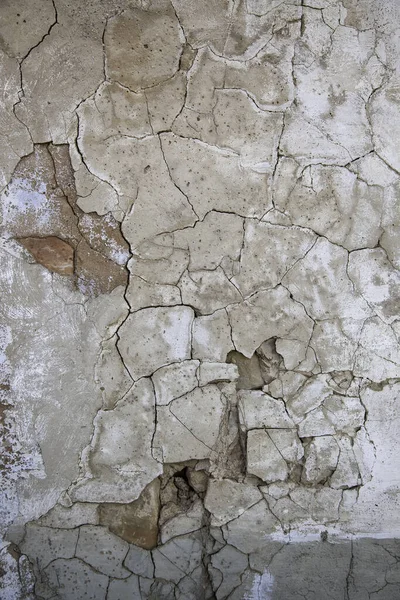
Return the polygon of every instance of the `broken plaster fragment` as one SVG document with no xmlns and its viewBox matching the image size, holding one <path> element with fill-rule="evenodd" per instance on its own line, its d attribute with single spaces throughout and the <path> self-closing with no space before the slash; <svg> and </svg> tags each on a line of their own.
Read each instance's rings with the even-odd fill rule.
<svg viewBox="0 0 400 600">
<path fill-rule="evenodd" d="M 380 248 L 373 248 L 350 253 L 348 269 L 349 276 L 356 289 L 374 310 L 375 312 L 385 323 L 390 324 L 397 320 L 399 316 L 400 290 L 400 276 L 399 272 L 389 261 L 385 252 Z M 365 275 L 366 271 L 368 274 L 367 278 Z"/>
<path fill-rule="evenodd" d="M 390 167 L 398 173 L 400 169 L 400 157 L 398 147 L 395 141 L 398 137 L 399 133 L 398 117 L 399 113 L 398 96 L 399 76 L 395 71 L 390 78 L 381 89 L 377 90 L 371 99 L 371 121 L 374 133 L 375 148 L 377 153 L 386 163 Z"/>
<path fill-rule="evenodd" d="M 74 600 L 81 595 L 87 600 L 106 600 L 107 593 L 107 589 L 109 581 L 108 577 L 94 569 L 84 562 L 75 557 L 69 560 L 57 558 L 45 569 L 44 573 L 47 577 L 50 585 L 57 593 L 62 600 Z"/>
<path fill-rule="evenodd" d="M 233 345 L 231 337 L 231 330 L 227 314 L 225 309 L 220 309 L 210 315 L 202 316 L 195 318 L 193 324 L 193 357 L 202 360 L 225 362 L 228 354 L 233 349 Z"/>
<path fill-rule="evenodd" d="M 265 174 L 256 173 L 250 169 L 246 169 L 240 166 L 240 158 L 236 153 L 205 144 L 197 140 L 182 138 L 169 133 L 164 133 L 160 135 L 165 158 L 169 166 L 172 179 L 178 187 L 186 193 L 195 212 L 201 221 L 212 210 L 234 213 L 240 216 L 261 218 L 272 205 L 268 199 L 267 184 Z"/>
<path fill-rule="evenodd" d="M 241 582 L 241 575 L 248 567 L 248 557 L 234 547 L 229 545 L 227 545 L 218 552 L 212 555 L 211 560 L 212 566 L 220 572 L 224 574 L 222 584 L 217 588 L 216 597 L 219 600 L 223 598 L 229 597 L 229 595 Z"/>
<path fill-rule="evenodd" d="M 197 499 L 186 513 L 179 513 L 167 521 L 161 528 L 161 542 L 165 543 L 169 540 L 178 536 L 190 533 L 199 530 L 203 525 L 205 521 L 204 508 L 201 500 Z"/>
<path fill-rule="evenodd" d="M 181 294 L 178 286 L 149 283 L 138 276 L 130 275 L 127 296 L 132 312 L 145 308 L 151 307 L 168 306 L 172 306 L 181 304 Z"/>
<path fill-rule="evenodd" d="M 189 251 L 190 257 L 188 268 L 189 272 L 204 270 L 211 270 L 216 269 L 224 258 L 230 258 L 233 262 L 239 259 L 243 236 L 243 219 L 235 214 L 225 213 L 214 211 L 210 211 L 205 217 L 203 221 L 197 222 L 193 228 L 188 228 L 175 232 L 174 237 L 174 245 L 178 248 L 182 248 Z"/>
<path fill-rule="evenodd" d="M 240 483 L 230 479 L 210 479 L 204 503 L 205 507 L 211 514 L 211 525 L 219 527 L 229 521 L 238 517 L 250 507 L 257 503 L 262 497 L 262 495 L 256 486 L 249 483 Z"/>
<path fill-rule="evenodd" d="M 191 354 L 191 328 L 194 316 L 193 310 L 185 305 L 181 307 L 172 307 L 146 308 L 129 315 L 119 330 L 119 337 L 118 348 L 131 375 L 134 380 L 150 375 L 157 369 L 172 363 L 189 359 Z"/>
<path fill-rule="evenodd" d="M 122 564 L 129 548 L 127 543 L 112 533 L 110 533 L 106 527 L 88 525 L 80 528 L 78 541 L 75 554 L 77 558 L 80 558 L 99 572 L 112 577 L 124 578 L 129 577 L 130 573 Z"/>
<path fill-rule="evenodd" d="M 202 315 L 210 314 L 230 304 L 236 304 L 242 300 L 242 296 L 235 286 L 230 281 L 221 267 L 218 267 L 212 271 L 204 270 L 184 273 L 179 282 L 179 287 L 181 291 L 183 303 L 193 306 L 198 313 Z"/>
<path fill-rule="evenodd" d="M 117 335 L 103 341 L 102 346 L 101 353 L 95 367 L 95 381 L 99 384 L 103 399 L 103 409 L 113 409 L 115 405 L 129 390 L 133 383 L 123 363 L 116 347 L 117 339 Z"/>
<path fill-rule="evenodd" d="M 338 463 L 336 469 L 331 478 L 330 483 L 331 487 L 335 489 L 340 489 L 353 488 L 361 484 L 361 479 L 358 465 L 353 448 L 353 444 L 351 438 L 344 436 L 339 436 L 336 438 L 340 449 L 340 453 Z"/>
<path fill-rule="evenodd" d="M 73 558 L 78 538 L 79 529 L 59 529 L 51 527 L 44 527 L 32 524 L 28 524 L 24 539 L 20 546 L 22 552 L 35 559 L 35 562 L 40 570 L 44 569 L 53 561 L 55 557 L 69 559 Z"/>
<path fill-rule="evenodd" d="M 145 577 L 151 579 L 154 575 L 154 566 L 151 557 L 150 551 L 141 548 L 130 544 L 130 547 L 128 553 L 124 561 L 124 565 L 131 571 L 135 574 L 139 576 Z"/>
<path fill-rule="evenodd" d="M 305 455 L 306 459 L 302 476 L 302 480 L 306 483 L 320 483 L 326 481 L 334 472 L 338 464 L 340 448 L 334 437 L 330 436 L 321 436 L 313 439 L 305 451 Z"/>
<path fill-rule="evenodd" d="M 121 600 L 124 598 L 141 598 L 141 594 L 138 577 L 136 575 L 132 575 L 126 579 L 113 579 L 111 580 L 107 590 L 107 600 Z"/>
<path fill-rule="evenodd" d="M 280 530 L 280 525 L 278 521 L 271 512 L 264 500 L 261 500 L 251 507 L 244 511 L 242 515 L 223 526 L 223 532 L 225 540 L 242 552 L 247 554 L 255 551 L 263 547 L 267 538 Z"/>
<path fill-rule="evenodd" d="M 182 462 L 192 459 L 205 459 L 215 456 L 214 447 L 217 441 L 222 416 L 225 408 L 221 393 L 217 386 L 212 383 L 200 388 L 196 388 L 191 392 L 173 401 L 167 406 L 158 406 L 157 411 L 157 425 L 153 445 L 155 455 L 165 462 Z"/>
<path fill-rule="evenodd" d="M 197 372 L 200 362 L 196 360 L 188 360 L 181 362 L 172 364 L 158 369 L 152 376 L 155 392 L 156 400 L 157 405 L 167 405 L 173 400 L 190 392 L 198 386 Z"/>
<path fill-rule="evenodd" d="M 288 290 L 280 285 L 271 290 L 257 292 L 247 300 L 228 308 L 229 319 L 232 327 L 232 336 L 236 349 L 249 358 L 251 357 L 264 341 L 276 337 L 294 339 L 302 342 L 302 346 L 306 348 L 312 332 L 312 321 L 306 313 L 302 305 L 291 298 Z"/>
<path fill-rule="evenodd" d="M 272 288 L 281 282 L 282 278 L 291 267 L 310 250 L 316 238 L 313 232 L 295 227 L 285 227 L 251 219 L 246 219 L 244 242 L 240 257 L 240 266 L 238 274 L 234 276 L 233 281 L 245 297 L 258 290 Z"/>
<path fill-rule="evenodd" d="M 201 362 L 199 369 L 199 385 L 203 386 L 209 383 L 236 381 L 238 378 L 238 371 L 236 365 L 225 363 L 221 363 Z"/>
<path fill-rule="evenodd" d="M 247 472 L 257 477 L 267 483 L 272 483 L 278 481 L 285 481 L 289 475 L 288 466 L 281 453 L 276 446 L 269 434 L 268 430 L 262 429 L 256 429 L 248 432 L 247 437 Z"/>
<path fill-rule="evenodd" d="M 190 575 L 196 567 L 200 565 L 202 557 L 202 546 L 200 534 L 195 533 L 184 536 L 177 537 L 158 547 L 153 553 L 153 557 L 155 568 L 155 577 L 178 583 L 185 575 Z"/>
<path fill-rule="evenodd" d="M 371 314 L 371 310 L 361 295 L 355 290 L 347 274 L 348 252 L 343 248 L 330 243 L 326 238 L 320 237 L 312 248 L 304 258 L 296 263 L 293 267 L 283 278 L 283 285 L 289 289 L 294 298 L 304 306 L 311 317 L 318 320 L 329 319 L 337 317 L 359 319 L 365 318 Z"/>
<path fill-rule="evenodd" d="M 369 186 L 346 168 L 334 166 L 311 165 L 303 171 L 302 175 L 296 182 L 288 194 L 276 199 L 276 207 L 290 217 L 292 223 L 301 227 L 306 227 L 325 237 L 330 241 L 351 250 L 368 247 L 374 247 L 377 243 L 382 232 L 381 223 L 385 205 L 384 200 L 383 190 L 377 186 Z M 288 183 L 287 172 L 283 169 L 277 169 L 276 189 L 284 190 Z"/>
<path fill-rule="evenodd" d="M 168 6 L 161 12 L 151 12 L 137 8 L 126 10 L 123 14 L 113 17 L 110 21 L 105 34 L 105 39 L 107 74 L 110 79 L 116 81 L 137 92 L 141 89 L 153 86 L 172 77 L 178 69 L 183 41 L 180 26 L 172 6 Z M 133 69 L 126 69 L 127 64 L 135 65 Z"/>
<path fill-rule="evenodd" d="M 94 421 L 94 433 L 90 446 L 85 449 L 84 455 L 85 475 L 72 486 L 70 494 L 73 499 L 85 502 L 131 502 L 137 499 L 144 487 L 160 474 L 162 468 L 152 455 L 152 441 L 155 418 L 155 401 L 151 379 L 143 378 L 133 385 L 129 393 L 116 406 L 113 410 L 99 411 Z"/>
<path fill-rule="evenodd" d="M 261 428 L 286 429 L 295 427 L 294 423 L 286 411 L 284 402 L 280 399 L 276 399 L 269 395 L 259 390 L 242 390 L 238 392 L 239 404 L 239 420 L 242 427 L 246 430 Z"/>
<path fill-rule="evenodd" d="M 38 520 L 38 524 L 45 527 L 65 529 L 72 529 L 85 524 L 97 525 L 99 521 L 97 504 L 81 503 L 75 503 L 69 508 L 57 504 L 45 515 Z"/>
</svg>

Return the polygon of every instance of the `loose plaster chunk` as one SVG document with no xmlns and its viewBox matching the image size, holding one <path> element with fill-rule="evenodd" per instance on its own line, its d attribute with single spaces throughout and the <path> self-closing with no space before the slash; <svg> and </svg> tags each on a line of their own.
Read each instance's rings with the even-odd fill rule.
<svg viewBox="0 0 400 600">
<path fill-rule="evenodd" d="M 340 450 L 339 460 L 335 471 L 332 476 L 330 482 L 331 487 L 337 489 L 353 488 L 361 484 L 362 482 L 360 475 L 360 471 L 353 447 L 352 439 L 344 436 L 337 436 L 337 440 Z"/>
<path fill-rule="evenodd" d="M 231 336 L 231 328 L 229 322 L 227 313 L 223 308 L 210 315 L 198 317 L 194 319 L 192 332 L 193 338 L 192 342 L 193 348 L 193 357 L 202 360 L 225 362 L 227 356 L 234 348 Z"/>
<path fill-rule="evenodd" d="M 215 457 L 214 448 L 216 444 L 220 427 L 221 419 L 225 409 L 225 405 L 220 391 L 216 385 L 211 384 L 194 390 L 172 402 L 167 406 L 158 406 L 157 411 L 157 423 L 156 432 L 153 443 L 154 452 L 157 457 L 165 462 L 182 462 L 192 459 L 203 459 Z"/>
<path fill-rule="evenodd" d="M 264 174 L 260 174 L 240 166 L 240 158 L 236 153 L 205 144 L 197 140 L 186 139 L 167 133 L 160 136 L 165 157 L 170 169 L 171 178 L 180 189 L 185 191 L 193 208 L 201 221 L 210 210 L 226 212 L 231 212 L 244 217 L 254 217 L 261 218 L 272 206 L 268 197 L 267 180 Z"/>
<path fill-rule="evenodd" d="M 67 560 L 59 558 L 55 560 L 45 569 L 44 573 L 48 579 L 48 583 L 62 600 L 75 600 L 78 598 L 85 598 L 85 600 L 106 600 L 107 593 L 107 589 L 109 581 L 108 577 L 94 569 L 77 558 Z"/>
<path fill-rule="evenodd" d="M 297 486 L 289 492 L 290 499 L 299 507 L 305 511 L 307 516 L 306 521 L 302 523 L 302 528 L 306 525 L 310 518 L 317 523 L 331 523 L 339 520 L 339 509 L 340 505 L 343 500 L 343 494 L 342 490 L 332 489 L 329 487 L 320 487 L 316 489 L 311 487 Z M 277 506 L 278 511 L 285 508 L 285 504 L 278 502 L 274 506 Z M 311 525 L 311 533 L 315 533 L 315 526 Z"/>
<path fill-rule="evenodd" d="M 43 527 L 47 527 L 65 529 L 73 529 L 79 526 L 88 524 L 95 525 L 99 524 L 98 509 L 98 504 L 78 503 L 74 503 L 71 507 L 67 507 L 57 504 L 44 516 L 39 519 L 38 524 Z"/>
<path fill-rule="evenodd" d="M 178 363 L 175 363 L 159 369 L 153 374 L 152 379 L 154 386 L 157 405 L 167 405 L 173 400 L 190 392 L 199 385 L 197 374 L 200 362 L 196 360 L 190 360 Z"/>
<path fill-rule="evenodd" d="M 188 534 L 201 529 L 205 522 L 205 516 L 203 504 L 201 500 L 197 498 L 190 509 L 183 513 L 179 513 L 167 521 L 161 528 L 161 542 L 165 543 L 171 539 L 181 535 Z"/>
<path fill-rule="evenodd" d="M 107 528 L 99 526 L 91 526 L 87 525 L 80 528 L 78 543 L 76 549 L 76 557 L 80 558 L 99 572 L 112 577 L 123 578 L 128 578 L 131 574 L 122 564 L 129 549 L 129 545 L 119 537 L 109 532 Z"/>
<path fill-rule="evenodd" d="M 283 113 L 265 111 L 260 109 L 244 90 L 228 90 L 216 89 L 207 106 L 199 113 L 190 107 L 190 101 L 185 105 L 189 107 L 182 112 L 174 123 L 173 132 L 184 137 L 195 137 L 206 143 L 231 150 L 239 155 L 242 167 L 247 168 L 259 173 L 272 174 L 277 158 L 277 150 L 283 125 Z M 196 105 L 204 104 L 204 87 L 187 91 L 191 96 L 190 100 Z M 188 86 L 194 87 L 194 77 L 190 77 Z M 214 69 L 218 69 L 217 63 L 213 63 Z M 220 88 L 223 82 L 214 84 Z"/>
<path fill-rule="evenodd" d="M 212 383 L 237 381 L 238 377 L 238 370 L 235 364 L 221 363 L 201 362 L 199 369 L 199 385 L 203 386 L 209 383 Z"/>
<path fill-rule="evenodd" d="M 246 510 L 239 516 L 222 527 L 223 534 L 226 542 L 246 554 L 256 551 L 265 545 L 266 539 L 273 534 L 279 532 L 281 529 L 279 522 L 269 509 L 265 500 L 261 500 Z"/>
<path fill-rule="evenodd" d="M 243 514 L 249 508 L 258 502 L 262 499 L 262 495 L 256 486 L 246 482 L 240 483 L 230 479 L 210 479 L 204 503 L 205 508 L 211 513 L 211 526 L 219 527 Z"/>
<path fill-rule="evenodd" d="M 346 434 L 353 437 L 364 423 L 365 415 L 365 410 L 358 397 L 342 396 L 334 394 L 330 394 L 322 402 L 319 408 L 314 409 L 307 413 L 305 417 L 298 425 L 299 437 L 310 437 L 322 435 L 330 435 L 336 433 Z"/>
<path fill-rule="evenodd" d="M 302 437 L 311 437 L 315 435 L 322 435 L 336 431 L 353 435 L 364 422 L 365 411 L 358 396 L 359 391 L 357 380 L 353 389 L 349 387 L 346 391 L 336 387 L 334 380 L 328 375 L 322 374 L 311 377 L 297 390 L 286 395 L 286 408 L 294 422 L 300 426 L 300 430 L 304 430 Z M 328 432 L 320 429 L 325 426 L 333 429 Z M 322 422 L 316 418 L 320 414 Z"/>
<path fill-rule="evenodd" d="M 151 12 L 139 9 L 131 9 L 111 19 L 107 28 L 105 36 L 106 60 L 106 68 L 108 77 L 135 91 L 153 86 L 172 77 L 178 70 L 184 39 L 181 28 L 172 6 L 168 6 L 161 12 Z"/>
<path fill-rule="evenodd" d="M 217 268 L 223 259 L 228 259 L 235 261 L 239 260 L 243 237 L 243 219 L 235 214 L 231 214 L 221 213 L 213 210 L 206 215 L 203 221 L 197 222 L 193 228 L 189 228 L 179 231 L 174 234 L 174 243 L 177 248 L 182 248 L 189 251 L 190 257 L 188 268 L 190 272 L 202 270 L 212 270 Z"/>
<path fill-rule="evenodd" d="M 256 172 L 272 174 L 277 160 L 277 151 L 279 144 L 279 140 L 283 125 L 283 114 L 260 110 L 244 90 L 216 90 L 216 102 L 213 112 L 215 120 L 218 146 L 230 148 L 240 154 L 240 161 L 244 168 L 250 168 Z"/>
<path fill-rule="evenodd" d="M 72 486 L 70 494 L 74 500 L 89 502 L 111 502 L 128 503 L 136 500 L 145 486 L 160 474 L 161 468 L 159 464 L 151 455 L 152 441 L 155 419 L 155 402 L 152 383 L 149 379 L 143 378 L 133 386 L 130 392 L 113 410 L 99 411 L 94 422 L 95 428 L 91 445 L 85 451 L 85 476 Z"/>
<path fill-rule="evenodd" d="M 280 285 L 272 290 L 260 291 L 247 300 L 227 309 L 232 330 L 232 339 L 237 350 L 247 357 L 250 358 L 263 342 L 272 338 L 287 338 L 301 342 L 301 353 L 297 360 L 299 364 L 305 357 L 306 351 L 312 331 L 312 321 L 300 304 L 292 299 L 289 292 Z"/>
<path fill-rule="evenodd" d="M 130 571 L 139 576 L 145 577 L 150 579 L 154 577 L 154 567 L 150 551 L 137 547 L 133 545 L 130 545 L 129 551 L 125 559 L 124 564 Z"/>
<path fill-rule="evenodd" d="M 240 257 L 240 263 L 238 273 L 234 276 L 233 281 L 243 295 L 247 296 L 261 289 L 272 288 L 281 282 L 282 278 L 291 267 L 310 250 L 316 238 L 312 232 L 293 227 L 284 227 L 248 219 L 245 225 L 244 245 Z"/>
<path fill-rule="evenodd" d="M 194 317 L 194 311 L 185 305 L 184 307 L 154 308 L 143 309 L 129 316 L 119 330 L 119 340 L 118 347 L 125 363 L 131 375 L 134 380 L 150 375 L 159 368 L 175 362 L 188 360 L 191 356 L 191 328 Z"/>
<path fill-rule="evenodd" d="M 179 287 L 181 291 L 183 303 L 193 306 L 201 315 L 210 314 L 231 304 L 236 304 L 241 302 L 242 298 L 241 294 L 228 278 L 221 267 L 217 267 L 214 271 L 197 271 L 190 273 L 188 272 L 183 275 L 179 283 Z"/>
<path fill-rule="evenodd" d="M 392 266 L 387 257 L 385 252 L 379 248 L 368 250 L 361 250 L 350 254 L 348 272 L 351 279 L 356 289 L 374 309 L 375 312 L 385 323 L 390 324 L 397 320 L 399 316 L 400 296 L 400 276 L 399 271 Z"/>
<path fill-rule="evenodd" d="M 157 133 L 171 129 L 185 102 L 186 88 L 187 79 L 185 71 L 186 69 L 184 64 L 185 56 L 189 57 L 191 50 L 188 46 L 184 46 L 179 65 L 181 70 L 174 75 L 173 77 L 145 90 L 145 94 L 147 102 L 149 118 L 153 133 Z M 184 53 L 187 48 L 189 51 L 187 55 Z"/>
<path fill-rule="evenodd" d="M 55 529 L 51 527 L 45 527 L 29 524 L 26 528 L 26 533 L 23 541 L 20 547 L 22 552 L 35 561 L 37 567 L 41 570 L 45 569 L 54 559 L 59 558 L 70 559 L 74 557 L 79 531 L 77 528 L 72 530 L 60 529 Z"/>
<path fill-rule="evenodd" d="M 294 225 L 310 228 L 317 233 L 326 237 L 332 242 L 342 246 L 349 250 L 376 246 L 382 232 L 382 218 L 385 208 L 384 193 L 381 187 L 368 185 L 357 177 L 346 168 L 313 165 L 305 169 L 290 191 L 283 195 L 282 191 L 292 179 L 288 177 L 288 169 L 291 159 L 282 159 L 277 168 L 275 185 L 283 197 L 274 199 L 276 207 L 287 214 Z M 299 166 L 294 162 L 294 170 Z"/>
<path fill-rule="evenodd" d="M 137 276 L 149 283 L 171 285 L 177 285 L 181 276 L 187 268 L 189 261 L 189 252 L 176 246 L 174 240 L 178 232 L 174 233 L 167 233 L 158 235 L 151 239 L 147 239 L 132 250 L 132 257 L 128 264 L 128 268 L 133 276 Z"/>
<path fill-rule="evenodd" d="M 57 7 L 58 23 L 53 26 L 50 32 L 28 55 L 21 66 L 24 94 L 15 108 L 16 116 L 27 125 L 35 143 L 42 143 L 50 141 L 56 144 L 66 143 L 69 135 L 73 135 L 76 122 L 75 109 L 82 100 L 92 94 L 104 79 L 102 38 L 104 27 L 102 10 L 86 11 L 84 6 L 69 5 L 64 3 Z"/>
<path fill-rule="evenodd" d="M 153 551 L 153 557 L 155 568 L 155 577 L 176 583 L 178 583 L 185 575 L 189 575 L 201 564 L 203 547 L 200 534 L 197 533 L 185 536 L 182 536 L 170 541 Z"/>
<path fill-rule="evenodd" d="M 102 346 L 101 353 L 95 367 L 95 380 L 98 384 L 102 393 L 104 409 L 113 409 L 118 401 L 126 395 L 132 385 L 132 380 L 128 373 L 126 368 L 121 360 L 116 344 L 118 340 L 117 335 L 114 336 L 102 342 Z"/>
<path fill-rule="evenodd" d="M 371 122 L 374 134 L 375 147 L 377 153 L 391 168 L 397 172 L 400 170 L 400 156 L 398 146 L 396 142 L 400 134 L 399 125 L 399 77 L 397 73 L 394 73 L 381 89 L 374 94 L 371 100 Z"/>
<path fill-rule="evenodd" d="M 181 304 L 181 294 L 179 288 L 176 286 L 155 284 L 146 282 L 142 278 L 131 275 L 129 279 L 129 285 L 127 295 L 131 310 L 134 312 L 141 309 L 151 307 L 172 306 Z"/>
<path fill-rule="evenodd" d="M 260 428 L 286 429 L 295 427 L 294 423 L 287 413 L 283 400 L 274 398 L 266 393 L 256 390 L 242 390 L 238 392 L 239 421 L 244 430 L 248 430 Z"/>
<path fill-rule="evenodd" d="M 323 238 L 319 238 L 313 247 L 303 259 L 297 262 L 289 272 L 283 277 L 283 283 L 290 291 L 295 299 L 302 303 L 306 308 L 308 313 L 312 318 L 321 320 L 336 318 L 344 318 L 361 319 L 370 316 L 372 311 L 362 296 L 357 292 L 347 274 L 348 254 L 346 250 L 331 243 Z"/>
<path fill-rule="evenodd" d="M 217 4 L 209 0 L 198 5 L 189 5 L 183 0 L 174 0 L 174 6 L 190 43 L 193 47 L 200 48 L 208 44 L 216 55 L 241 62 L 258 54 L 271 38 L 284 56 L 282 62 L 287 60 L 284 50 L 287 44 L 292 50 L 294 34 L 298 33 L 300 13 L 299 7 L 292 4 L 280 3 L 274 6 L 269 6 L 259 14 L 253 14 L 246 4 L 241 4 L 233 9 L 229 2 L 225 0 Z"/>
<path fill-rule="evenodd" d="M 78 111 L 79 117 L 85 121 L 84 130 L 89 142 L 93 145 L 99 144 L 111 136 L 130 136 L 140 138 L 151 134 L 151 129 L 148 117 L 145 94 L 141 92 L 135 93 L 115 82 L 104 82 L 89 99 L 82 104 Z"/>
<path fill-rule="evenodd" d="M 9 56 L 21 58 L 27 55 L 31 48 L 40 43 L 44 35 L 46 35 L 56 19 L 55 10 L 51 0 L 44 0 L 40 5 L 40 12 L 35 2 L 27 5 L 23 0 L 6 0 L 1 4 L 2 16 L 0 28 L 0 36 L 2 40 L 2 45 Z"/>
<path fill-rule="evenodd" d="M 378 317 L 374 317 L 365 321 L 358 341 L 359 343 L 355 354 L 354 371 L 355 376 L 366 377 L 374 381 L 379 382 L 391 378 L 396 378 L 400 377 L 400 349 L 398 335 L 396 332 L 396 323 L 392 326 L 386 324 Z"/>
<path fill-rule="evenodd" d="M 364 324 L 364 319 L 357 319 L 348 318 L 344 319 L 334 319 L 317 321 L 315 326 L 310 344 L 315 350 L 315 354 L 317 361 L 323 372 L 344 371 L 353 369 L 354 365 L 354 357 L 358 347 L 358 343 Z"/>
<path fill-rule="evenodd" d="M 306 483 L 318 483 L 325 482 L 334 472 L 338 464 L 340 449 L 338 442 L 331 436 L 315 437 L 306 450 L 305 455 L 306 460 L 302 476 L 302 480 Z"/>
<path fill-rule="evenodd" d="M 217 588 L 216 596 L 217 600 L 227 597 L 241 582 L 241 575 L 248 567 L 248 557 L 232 546 L 226 545 L 225 547 L 211 557 L 211 563 L 215 570 L 216 569 L 224 576 L 221 585 Z"/>
<path fill-rule="evenodd" d="M 268 430 L 258 429 L 247 432 L 247 472 L 259 478 L 267 483 L 271 483 L 277 481 L 283 481 L 287 479 L 289 474 L 289 470 L 288 465 L 269 434 Z"/>
<path fill-rule="evenodd" d="M 307 58 L 299 56 L 295 68 L 297 99 L 296 106 L 290 109 L 281 142 L 281 149 L 284 155 L 296 157 L 302 164 L 319 163 L 344 165 L 354 159 L 366 154 L 372 150 L 371 132 L 365 104 L 374 88 L 382 83 L 383 67 L 377 74 L 376 67 L 369 60 L 375 46 L 375 32 L 372 30 L 360 32 L 350 28 L 339 26 L 334 32 L 323 23 L 322 15 L 312 10 L 306 10 L 304 21 L 305 35 L 309 37 L 306 43 L 306 52 L 311 51 Z M 315 61 L 313 51 L 324 56 Z M 319 37 L 321 30 L 325 32 L 325 36 Z M 373 80 L 378 74 L 378 81 Z M 323 48 L 326 43 L 329 47 Z"/>
<path fill-rule="evenodd" d="M 142 598 L 138 576 L 132 575 L 129 578 L 121 580 L 117 580 L 115 579 L 111 580 L 107 592 L 107 600 L 123 600 L 127 598 L 131 598 L 134 600 Z"/>
<path fill-rule="evenodd" d="M 8 56 L 2 51 L 0 51 L 0 84 L 4 92 L 0 101 L 0 117 L 2 125 L 0 136 L 1 143 L 0 158 L 0 190 L 7 184 L 11 176 L 21 157 L 32 151 L 32 142 L 27 129 L 16 117 L 13 111 L 13 106 L 19 101 L 20 75 L 18 61 Z M 0 26 L 0 38 L 2 38 L 1 31 L 3 23 L 3 12 L 2 14 L 2 23 Z"/>
<path fill-rule="evenodd" d="M 197 217 L 185 194 L 185 188 L 177 187 L 170 178 L 169 169 L 159 139 L 149 133 L 146 137 L 142 126 L 133 136 L 116 133 L 114 130 L 102 132 L 101 136 L 92 129 L 92 114 L 95 110 L 88 101 L 82 104 L 79 110 L 80 115 L 78 144 L 81 152 L 93 173 L 113 186 L 124 200 L 127 216 L 123 221 L 122 228 L 125 237 L 133 249 L 137 248 L 142 242 L 162 233 L 173 231 L 194 225 Z M 108 117 L 112 118 L 112 112 Z M 168 202 L 164 201 L 168 196 Z M 151 212 L 152 218 L 148 218 Z"/>
</svg>

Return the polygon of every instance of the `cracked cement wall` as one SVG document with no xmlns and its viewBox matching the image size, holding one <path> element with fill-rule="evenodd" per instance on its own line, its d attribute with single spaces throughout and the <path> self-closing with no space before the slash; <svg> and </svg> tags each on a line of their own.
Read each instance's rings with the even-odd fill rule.
<svg viewBox="0 0 400 600">
<path fill-rule="evenodd" d="M 0 276 L 1 280 L 0 365 L 0 598 L 6 600 L 396 600 L 400 599 L 400 316 L 400 149 L 400 4 L 393 0 L 4 0 L 0 1 Z"/>
</svg>

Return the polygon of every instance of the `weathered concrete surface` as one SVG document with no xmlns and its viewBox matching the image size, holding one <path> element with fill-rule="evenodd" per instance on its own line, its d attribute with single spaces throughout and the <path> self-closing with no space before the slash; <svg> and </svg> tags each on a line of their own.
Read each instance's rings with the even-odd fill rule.
<svg viewBox="0 0 400 600">
<path fill-rule="evenodd" d="M 4 0 L 0 4 L 0 272 L 1 286 L 0 325 L 0 597 L 5 600 L 126 600 L 298 600 L 398 600 L 400 596 L 400 241 L 400 149 L 400 4 L 395 0 L 93 0 L 84 3 L 65 0 Z"/>
</svg>

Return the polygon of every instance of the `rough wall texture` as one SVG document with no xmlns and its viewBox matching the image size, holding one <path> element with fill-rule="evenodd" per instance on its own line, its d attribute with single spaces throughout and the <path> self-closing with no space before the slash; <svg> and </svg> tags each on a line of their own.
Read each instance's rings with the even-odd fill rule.
<svg viewBox="0 0 400 600">
<path fill-rule="evenodd" d="M 1 486 L 0 597 L 5 600 L 326 600 L 398 600 L 400 596 L 400 373 L 400 211 L 400 4 L 395 0 L 4 0 L 0 1 L 0 257 L 1 265 L 0 382 Z"/>
</svg>

